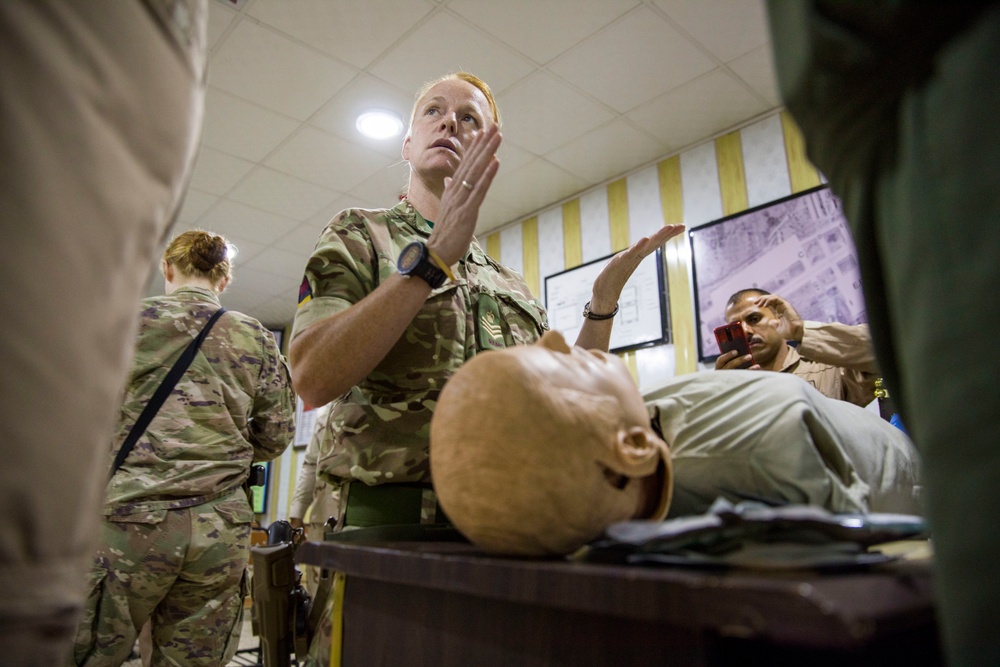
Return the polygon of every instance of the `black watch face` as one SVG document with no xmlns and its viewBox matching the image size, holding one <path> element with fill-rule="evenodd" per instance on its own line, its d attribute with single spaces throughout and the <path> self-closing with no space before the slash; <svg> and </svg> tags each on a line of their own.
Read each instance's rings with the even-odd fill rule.
<svg viewBox="0 0 1000 667">
<path fill-rule="evenodd" d="M 405 247 L 399 257 L 398 264 L 400 271 L 408 271 L 413 269 L 418 263 L 422 256 L 422 246 L 418 243 L 412 243 Z"/>
</svg>

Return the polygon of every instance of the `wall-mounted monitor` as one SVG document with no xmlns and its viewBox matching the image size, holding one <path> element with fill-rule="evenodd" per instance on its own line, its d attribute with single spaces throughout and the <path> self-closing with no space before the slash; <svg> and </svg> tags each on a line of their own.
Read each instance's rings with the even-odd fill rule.
<svg viewBox="0 0 1000 667">
<path fill-rule="evenodd" d="M 724 310 L 729 297 L 738 290 L 755 287 L 780 295 L 789 301 L 804 319 L 851 324 L 866 322 L 867 318 L 856 251 L 839 199 L 824 185 L 692 229 L 688 233 L 691 249 L 699 354 L 700 361 L 711 361 L 720 354 L 712 330 L 724 323 Z"/>
<path fill-rule="evenodd" d="M 643 260 L 624 287 L 619 302 L 619 311 L 615 317 L 610 344 L 610 352 L 621 352 L 669 342 L 662 248 Z M 563 334 L 569 344 L 573 344 L 583 324 L 583 307 L 591 298 L 593 283 L 612 255 L 545 277 L 545 302 L 551 328 Z"/>
</svg>

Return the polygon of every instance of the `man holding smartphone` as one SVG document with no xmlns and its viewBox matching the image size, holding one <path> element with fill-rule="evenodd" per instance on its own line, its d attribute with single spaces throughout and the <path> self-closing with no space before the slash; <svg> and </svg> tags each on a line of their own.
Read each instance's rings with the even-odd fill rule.
<svg viewBox="0 0 1000 667">
<path fill-rule="evenodd" d="M 750 347 L 750 355 L 740 355 L 736 349 L 725 352 L 716 359 L 716 370 L 730 370 L 739 368 L 749 361 L 754 363 L 748 369 L 790 373 L 804 379 L 825 395 L 864 407 L 874 400 L 875 381 L 879 373 L 868 326 L 805 321 L 787 300 L 764 290 L 752 288 L 735 292 L 726 303 L 725 318 L 727 323 L 742 322 Z"/>
</svg>

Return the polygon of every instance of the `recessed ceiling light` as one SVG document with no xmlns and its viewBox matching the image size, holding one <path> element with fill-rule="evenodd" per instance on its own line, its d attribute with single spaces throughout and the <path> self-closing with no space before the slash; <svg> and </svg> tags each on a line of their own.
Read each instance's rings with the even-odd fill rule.
<svg viewBox="0 0 1000 667">
<path fill-rule="evenodd" d="M 235 259 L 239 252 L 237 246 L 230 242 L 226 244 L 227 248 L 227 259 L 232 263 Z"/>
<path fill-rule="evenodd" d="M 386 110 L 372 110 L 363 113 L 356 119 L 356 127 L 363 135 L 375 139 L 387 139 L 398 135 L 403 129 L 403 122 L 397 114 Z"/>
</svg>

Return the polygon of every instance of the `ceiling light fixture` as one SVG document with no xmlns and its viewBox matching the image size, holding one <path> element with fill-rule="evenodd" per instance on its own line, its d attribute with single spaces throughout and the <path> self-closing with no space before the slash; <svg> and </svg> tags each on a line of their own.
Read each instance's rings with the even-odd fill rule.
<svg viewBox="0 0 1000 667">
<path fill-rule="evenodd" d="M 227 258 L 230 263 L 234 261 L 239 251 L 236 245 L 230 242 L 226 244 L 227 254 Z"/>
<path fill-rule="evenodd" d="M 376 109 L 365 112 L 358 116 L 355 127 L 364 135 L 374 139 L 387 139 L 398 135 L 403 129 L 403 123 L 400 117 L 392 111 Z"/>
</svg>

